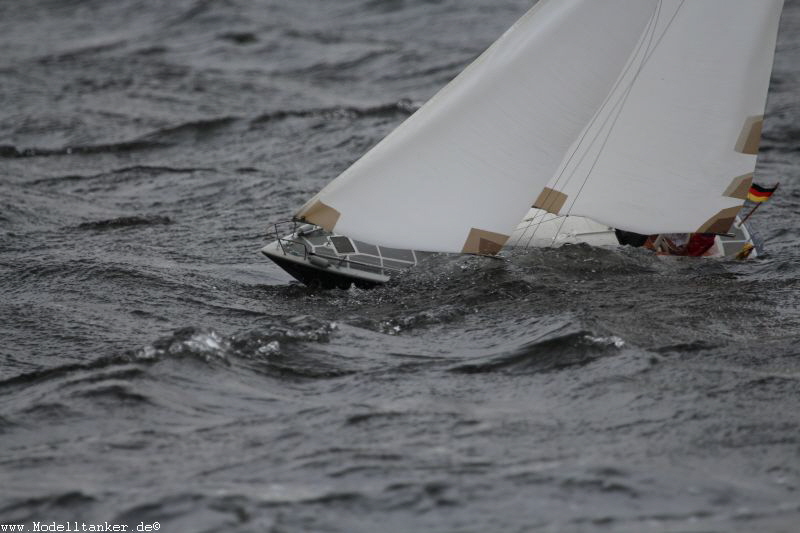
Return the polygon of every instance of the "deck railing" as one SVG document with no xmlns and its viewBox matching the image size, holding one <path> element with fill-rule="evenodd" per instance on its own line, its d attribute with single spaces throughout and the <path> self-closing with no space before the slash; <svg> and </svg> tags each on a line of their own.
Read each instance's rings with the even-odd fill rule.
<svg viewBox="0 0 800 533">
<path fill-rule="evenodd" d="M 285 220 L 274 223 L 267 230 L 268 236 L 274 236 L 280 247 L 283 254 L 286 255 L 290 254 L 300 256 L 300 254 L 293 251 L 290 245 L 297 245 L 302 246 L 303 252 L 302 256 L 304 260 L 308 261 L 310 256 L 319 257 L 340 268 L 344 267 L 365 272 L 377 273 L 388 277 L 395 273 L 402 272 L 404 268 L 395 267 L 383 265 L 382 260 L 380 265 L 371 264 L 343 257 L 334 257 L 315 253 L 307 243 L 286 237 L 284 236 L 288 234 L 293 236 L 297 234 L 298 229 L 307 224 L 292 220 Z M 318 227 L 312 226 L 315 230 Z"/>
</svg>

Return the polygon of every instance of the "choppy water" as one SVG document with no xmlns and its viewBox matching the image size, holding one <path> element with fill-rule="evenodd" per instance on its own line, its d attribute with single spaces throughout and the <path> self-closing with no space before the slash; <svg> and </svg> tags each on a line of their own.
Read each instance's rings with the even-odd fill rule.
<svg viewBox="0 0 800 533">
<path fill-rule="evenodd" d="M 637 250 L 601 250 L 579 247 L 513 253 L 504 260 L 438 256 L 379 290 L 320 291 L 305 289 L 259 255 L 267 222 L 283 219 L 432 95 L 530 6 L 531 0 L 231 0 L 0 1 L 0 419 L 0 523 L 65 522 L 160 523 L 162 532 L 233 531 L 692 531 L 800 531 L 800 288 L 798 281 L 800 129 L 800 0 L 786 0 L 759 169 L 762 182 L 782 181 L 778 194 L 757 216 L 770 255 L 752 262 L 659 260 Z"/>
</svg>

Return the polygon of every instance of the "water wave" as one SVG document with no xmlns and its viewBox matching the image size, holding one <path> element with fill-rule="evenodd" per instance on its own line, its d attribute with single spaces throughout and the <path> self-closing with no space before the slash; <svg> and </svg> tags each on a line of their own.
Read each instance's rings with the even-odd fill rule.
<svg viewBox="0 0 800 533">
<path fill-rule="evenodd" d="M 504 373 L 543 373 L 585 366 L 602 357 L 615 354 L 626 344 L 618 336 L 598 336 L 588 331 L 575 331 L 565 333 L 549 334 L 504 353 L 476 358 L 467 363 L 454 366 L 450 371 L 471 374 L 499 372 Z"/>
<path fill-rule="evenodd" d="M 169 216 L 155 215 L 148 216 L 140 215 L 127 216 L 104 220 L 81 223 L 78 227 L 80 229 L 86 229 L 101 230 L 125 228 L 139 226 L 161 225 L 170 224 L 174 221 Z"/>
<path fill-rule="evenodd" d="M 341 106 L 295 110 L 282 110 L 265 113 L 251 119 L 243 117 L 229 116 L 190 121 L 158 129 L 144 134 L 134 139 L 109 143 L 65 146 L 61 148 L 21 147 L 10 145 L 0 145 L 0 158 L 16 158 L 82 155 L 145 151 L 165 148 L 197 137 L 217 134 L 221 135 L 227 132 L 236 124 L 259 125 L 294 118 L 351 119 L 364 117 L 407 116 L 414 112 L 419 106 L 408 100 L 401 100 L 394 103 L 365 108 Z"/>
</svg>

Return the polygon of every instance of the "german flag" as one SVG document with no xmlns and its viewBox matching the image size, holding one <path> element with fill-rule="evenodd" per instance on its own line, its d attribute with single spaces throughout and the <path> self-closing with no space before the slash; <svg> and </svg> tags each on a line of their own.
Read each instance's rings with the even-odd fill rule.
<svg viewBox="0 0 800 533">
<path fill-rule="evenodd" d="M 777 186 L 770 188 L 764 187 L 753 183 L 749 190 L 747 199 L 752 202 L 757 203 L 761 203 L 767 201 L 777 188 Z"/>
</svg>

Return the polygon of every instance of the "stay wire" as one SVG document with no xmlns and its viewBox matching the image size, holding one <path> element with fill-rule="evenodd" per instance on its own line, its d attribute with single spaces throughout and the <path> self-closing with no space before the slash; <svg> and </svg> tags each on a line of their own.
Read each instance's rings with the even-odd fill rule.
<svg viewBox="0 0 800 533">
<path fill-rule="evenodd" d="M 610 138 L 612 132 L 620 116 L 634 86 L 642 71 L 653 55 L 674 22 L 686 1 L 682 0 L 679 5 L 663 32 L 645 58 L 630 84 L 624 96 L 621 100 L 619 109 L 606 135 L 602 145 L 572 202 L 566 213 L 569 217 L 576 202 L 586 185 L 602 153 Z M 563 227 L 564 222 L 563 219 L 558 231 Z M 554 237 L 553 243 L 556 241 Z"/>
<path fill-rule="evenodd" d="M 604 109 L 606 109 L 610 101 L 627 74 L 636 63 L 636 58 L 645 46 L 644 56 L 647 57 L 647 52 L 652 42 L 660 15 L 663 0 L 659 0 L 655 11 L 643 33 L 642 39 L 634 50 L 626 66 L 594 116 L 583 132 L 575 147 L 560 172 L 553 185 L 545 194 L 543 202 L 546 205 L 550 197 L 567 171 L 574 157 L 584 145 L 584 141 Z M 569 182 L 591 147 L 599 135 L 599 131 L 589 144 L 581 159 L 572 171 L 565 184 Z M 544 219 L 536 224 L 535 228 L 528 240 L 525 247 L 529 247 Z M 534 223 L 536 216 L 534 216 L 518 239 L 518 243 Z M 556 215 L 556 218 L 561 218 L 567 215 Z M 563 226 L 564 220 L 558 230 Z"/>
</svg>

